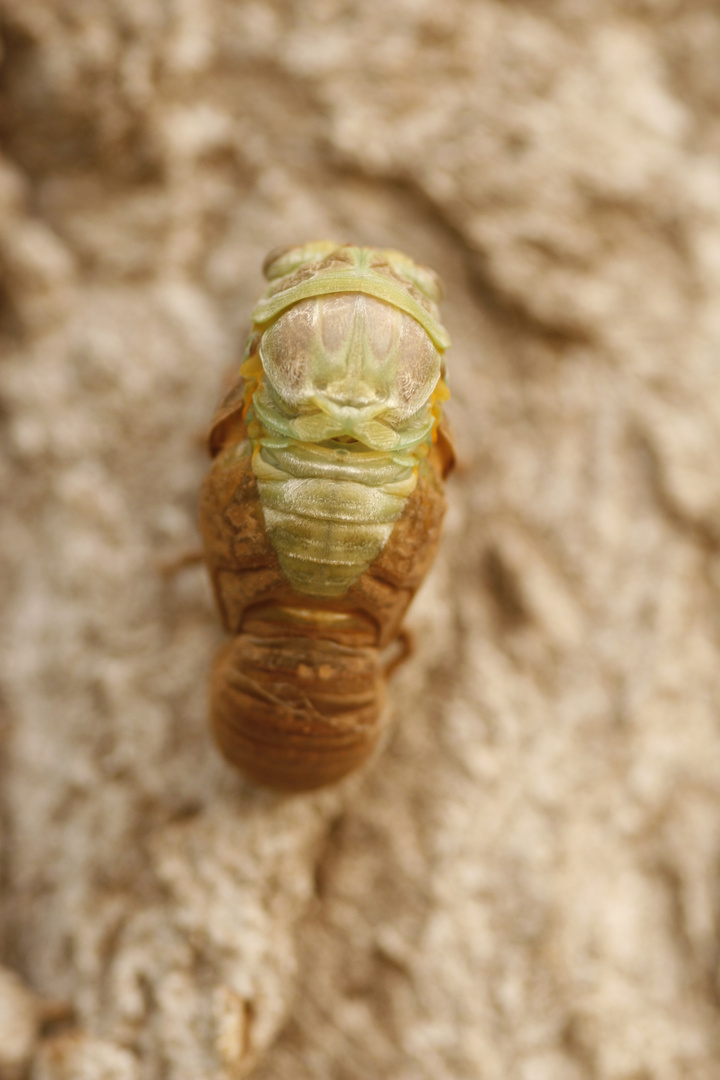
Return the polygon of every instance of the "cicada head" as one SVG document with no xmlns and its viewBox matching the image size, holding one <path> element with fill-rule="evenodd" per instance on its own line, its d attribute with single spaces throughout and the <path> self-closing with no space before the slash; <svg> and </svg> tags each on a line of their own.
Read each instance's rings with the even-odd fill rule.
<svg viewBox="0 0 720 1080">
<path fill-rule="evenodd" d="M 406 449 L 428 437 L 433 425 L 431 401 L 443 374 L 443 353 L 450 341 L 439 320 L 436 302 L 441 295 L 437 275 L 398 252 L 336 245 L 325 240 L 271 255 L 264 270 L 272 285 L 253 313 L 260 340 L 258 357 L 262 371 L 262 387 L 253 404 L 266 428 L 310 442 L 349 437 L 377 450 Z"/>
</svg>

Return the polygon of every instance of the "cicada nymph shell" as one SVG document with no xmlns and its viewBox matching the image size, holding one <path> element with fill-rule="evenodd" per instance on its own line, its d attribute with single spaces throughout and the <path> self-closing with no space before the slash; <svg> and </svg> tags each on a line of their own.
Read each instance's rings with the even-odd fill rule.
<svg viewBox="0 0 720 1080">
<path fill-rule="evenodd" d="M 211 726 L 222 753 L 254 782 L 290 790 L 310 789 L 334 782 L 364 762 L 374 750 L 382 730 L 385 678 L 383 656 L 398 637 L 404 613 L 435 556 L 445 505 L 442 483 L 454 460 L 442 413 L 446 389 L 444 355 L 450 340 L 439 320 L 440 285 L 436 276 L 401 253 L 321 241 L 271 254 L 263 267 L 270 286 L 253 311 L 253 323 L 239 377 L 215 414 L 209 440 L 214 462 L 202 487 L 200 517 L 205 553 L 223 623 L 233 636 L 218 658 L 211 679 Z"/>
</svg>

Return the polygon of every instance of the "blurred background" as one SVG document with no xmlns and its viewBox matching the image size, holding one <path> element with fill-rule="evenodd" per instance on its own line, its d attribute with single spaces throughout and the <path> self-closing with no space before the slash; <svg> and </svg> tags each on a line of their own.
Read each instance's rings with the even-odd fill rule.
<svg viewBox="0 0 720 1080">
<path fill-rule="evenodd" d="M 720 12 L 715 0 L 306 0 L 1 0 L 0 160 L 0 778 L 2 964 L 0 1025 L 0 1077 L 40 1080 L 189 1080 L 252 1077 L 265 1080 L 710 1080 L 720 1075 Z M 392 733 L 383 753 L 362 775 L 318 796 L 282 798 L 252 789 L 218 758 L 206 727 L 206 677 L 222 636 L 202 567 L 164 578 L 162 564 L 197 545 L 196 493 L 207 464 L 200 438 L 229 371 L 238 365 L 267 250 L 322 237 L 397 248 L 436 269 L 445 281 L 452 420 L 460 456 L 439 560 L 410 612 L 418 649 L 391 688 Z M 72 1006 L 73 1020 L 43 1026 L 48 998 Z"/>
</svg>

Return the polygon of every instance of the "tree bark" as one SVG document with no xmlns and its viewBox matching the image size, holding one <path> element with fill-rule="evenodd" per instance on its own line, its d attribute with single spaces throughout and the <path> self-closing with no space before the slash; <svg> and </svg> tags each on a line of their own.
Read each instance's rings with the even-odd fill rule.
<svg viewBox="0 0 720 1080">
<path fill-rule="evenodd" d="M 720 1070 L 718 950 L 720 917 L 720 64 L 720 13 L 712 0 L 550 0 L 542 5 L 484 0 L 236 3 L 231 0 L 3 0 L 0 377 L 2 800 L 3 960 L 42 998 L 72 1003 L 75 1019 L 47 1025 L 21 1057 L 35 1080 L 199 1080 L 253 1076 L 260 1080 L 640 1080 L 711 1080 Z M 416 652 L 391 683 L 391 737 L 368 768 L 338 787 L 309 796 L 279 797 L 244 784 L 213 748 L 206 726 L 208 668 L 223 639 L 202 566 L 163 576 L 162 565 L 197 544 L 196 499 L 207 462 L 197 440 L 241 355 L 264 256 L 272 247 L 321 238 L 398 248 L 437 270 L 445 282 L 452 420 L 460 455 L 439 560 L 410 611 Z"/>
</svg>

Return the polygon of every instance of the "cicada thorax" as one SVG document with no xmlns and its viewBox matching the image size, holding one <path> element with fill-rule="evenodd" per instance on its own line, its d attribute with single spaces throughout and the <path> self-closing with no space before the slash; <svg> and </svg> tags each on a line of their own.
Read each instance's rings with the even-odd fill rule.
<svg viewBox="0 0 720 1080">
<path fill-rule="evenodd" d="M 274 283 L 256 309 L 241 378 L 217 411 L 210 438 L 215 461 L 205 482 L 201 502 L 201 527 L 216 597 L 227 629 L 235 636 L 219 656 L 212 678 L 211 723 L 221 751 L 254 781 L 297 791 L 330 783 L 355 768 L 373 752 L 381 733 L 384 698 L 383 649 L 397 637 L 404 611 L 433 559 L 444 509 L 442 479 L 453 459 L 440 422 L 441 403 L 446 396 L 442 351 L 448 342 L 436 316 L 436 278 L 397 253 L 322 244 L 286 252 L 272 261 L 267 272 Z"/>
</svg>

